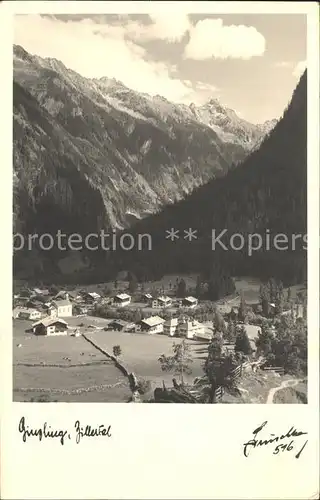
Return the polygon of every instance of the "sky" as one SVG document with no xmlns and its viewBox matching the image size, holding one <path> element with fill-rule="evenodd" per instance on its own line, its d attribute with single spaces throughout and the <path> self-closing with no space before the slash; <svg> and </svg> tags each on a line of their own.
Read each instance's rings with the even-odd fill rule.
<svg viewBox="0 0 320 500">
<path fill-rule="evenodd" d="M 260 123 L 280 116 L 290 100 L 293 91 L 306 65 L 307 25 L 306 15 L 297 14 L 263 14 L 189 15 L 175 12 L 169 15 L 163 14 L 117 15 L 113 14 L 77 15 L 16 15 L 14 22 L 14 42 L 32 54 L 55 58 L 83 76 L 93 78 L 105 76 L 119 80 L 132 89 L 154 95 L 160 95 L 173 102 L 203 104 L 212 98 L 217 98 L 224 105 L 233 109 L 243 118 L 253 123 Z"/>
</svg>

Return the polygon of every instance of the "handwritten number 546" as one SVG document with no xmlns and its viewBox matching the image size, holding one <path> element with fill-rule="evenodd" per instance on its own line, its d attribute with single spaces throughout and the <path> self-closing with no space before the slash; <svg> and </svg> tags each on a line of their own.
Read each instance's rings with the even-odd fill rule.
<svg viewBox="0 0 320 500">
<path fill-rule="evenodd" d="M 286 451 L 284 450 L 290 451 L 293 449 L 293 445 L 294 441 L 293 440 L 288 444 L 283 444 L 277 445 L 273 453 L 273 454 L 277 454 L 281 451 Z M 308 441 L 305 441 L 305 442 L 302 447 L 299 451 L 295 456 L 295 458 L 299 458 Z"/>
</svg>

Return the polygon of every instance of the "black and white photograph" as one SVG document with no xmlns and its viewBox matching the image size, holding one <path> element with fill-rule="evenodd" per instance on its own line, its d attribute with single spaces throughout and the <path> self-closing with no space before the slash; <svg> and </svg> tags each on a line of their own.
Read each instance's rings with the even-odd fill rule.
<svg viewBox="0 0 320 500">
<path fill-rule="evenodd" d="M 308 404 L 307 183 L 307 104 L 308 82 L 306 14 L 213 13 L 157 12 L 146 14 L 103 13 L 80 14 L 15 14 L 13 22 L 13 267 L 12 313 L 13 331 L 13 402 L 245 404 Z"/>
</svg>

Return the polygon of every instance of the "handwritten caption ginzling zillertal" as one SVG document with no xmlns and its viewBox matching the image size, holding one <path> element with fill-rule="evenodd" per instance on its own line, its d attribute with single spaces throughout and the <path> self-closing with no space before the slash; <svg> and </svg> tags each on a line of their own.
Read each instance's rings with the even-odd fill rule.
<svg viewBox="0 0 320 500">
<path fill-rule="evenodd" d="M 38 428 L 34 428 L 26 424 L 26 420 L 23 416 L 19 422 L 18 429 L 24 443 L 26 443 L 29 438 L 36 438 L 40 441 L 47 439 L 55 439 L 59 440 L 60 444 L 63 445 L 69 440 L 74 440 L 78 445 L 83 438 L 92 438 L 96 437 L 107 438 L 112 438 L 111 429 L 111 425 L 107 425 L 101 424 L 97 426 L 86 425 L 82 425 L 78 419 L 74 424 L 72 430 L 60 429 L 54 429 L 46 422 Z"/>
<path fill-rule="evenodd" d="M 299 459 L 304 449 L 307 444 L 308 440 L 305 440 L 303 444 L 296 443 L 295 439 L 307 434 L 307 432 L 299 431 L 293 426 L 285 433 L 277 435 L 269 433 L 269 437 L 263 436 L 263 431 L 267 425 L 268 421 L 265 421 L 257 428 L 252 432 L 253 436 L 250 440 L 243 444 L 243 453 L 245 457 L 248 457 L 251 451 L 255 449 L 268 446 L 272 450 L 273 455 L 277 455 L 281 452 L 288 452 L 293 451 L 296 459 Z"/>
</svg>

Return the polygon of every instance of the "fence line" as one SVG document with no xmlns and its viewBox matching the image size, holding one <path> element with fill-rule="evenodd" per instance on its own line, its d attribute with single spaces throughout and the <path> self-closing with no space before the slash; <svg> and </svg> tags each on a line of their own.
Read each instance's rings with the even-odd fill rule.
<svg viewBox="0 0 320 500">
<path fill-rule="evenodd" d="M 251 365 L 251 363 L 247 361 L 238 366 L 233 370 L 231 371 L 230 376 L 232 380 L 236 380 L 236 379 L 241 377 L 243 373 L 244 369 Z M 220 386 L 216 389 L 215 394 L 216 400 L 220 400 L 222 397 L 224 393 L 224 387 Z M 280 372 L 280 367 L 276 369 Z"/>
</svg>

